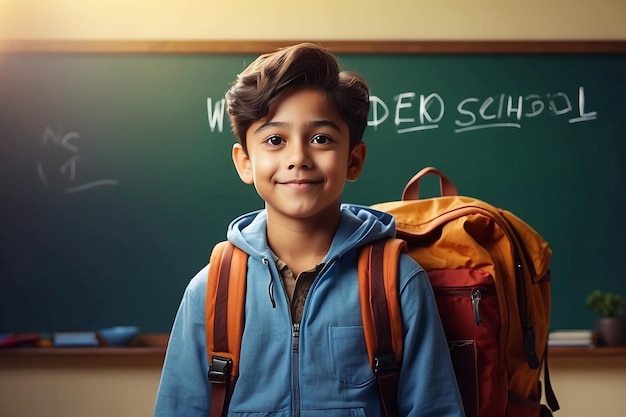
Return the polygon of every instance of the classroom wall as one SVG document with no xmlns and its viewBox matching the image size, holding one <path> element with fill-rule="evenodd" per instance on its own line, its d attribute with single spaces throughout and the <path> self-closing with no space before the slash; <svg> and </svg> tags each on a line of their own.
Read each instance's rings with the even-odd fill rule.
<svg viewBox="0 0 626 417">
<path fill-rule="evenodd" d="M 313 2 L 297 2 L 290 0 L 274 0 L 270 2 L 260 2 L 253 0 L 177 0 L 155 0 L 148 2 L 141 0 L 0 0 L 0 39 L 67 39 L 74 40 L 95 39 L 118 40 L 122 39 L 143 40 L 155 39 L 178 40 L 202 39 L 206 40 L 243 39 L 269 40 L 294 39 L 340 40 L 357 39 L 361 40 L 410 39 L 415 40 L 472 39 L 476 40 L 511 39 L 565 40 L 580 39 L 626 39 L 626 2 L 622 0 L 552 0 L 528 0 L 521 2 L 494 0 L 441 0 L 436 2 L 420 0 L 320 0 Z"/>
<path fill-rule="evenodd" d="M 490 0 L 465 1 L 441 0 L 436 2 L 409 0 L 398 1 L 320 0 L 313 2 L 295 2 L 291 0 L 274 0 L 266 6 L 255 0 L 238 1 L 204 0 L 154 0 L 150 2 L 122 0 L 0 0 L 0 41 L 23 40 L 224 40 L 252 39 L 261 40 L 375 40 L 396 39 L 419 40 L 512 40 L 516 39 L 563 40 L 626 39 L 626 2 L 622 0 L 568 0 L 509 2 Z M 24 395 L 10 395 L 15 401 L 12 409 L 5 401 L 4 406 L 8 416 L 29 415 L 28 401 L 60 398 L 58 394 L 66 385 L 58 386 L 55 381 L 69 381 L 72 391 L 84 388 L 79 397 L 85 408 L 59 404 L 41 415 L 48 417 L 82 415 L 89 405 L 112 408 L 108 410 L 101 408 L 98 415 L 123 415 L 125 410 L 132 410 L 133 417 L 150 415 L 152 394 L 158 382 L 158 368 L 133 376 L 102 370 L 70 379 L 63 369 L 45 369 L 25 373 L 17 380 L 12 372 L 0 373 L 0 387 L 22 387 Z M 587 371 L 565 364 L 566 370 L 555 369 L 553 381 L 567 416 L 588 415 L 587 410 L 577 414 L 576 400 L 584 396 L 586 403 L 598 398 L 607 409 L 602 414 L 610 417 L 625 405 L 624 395 L 606 396 L 606 383 L 614 380 L 609 368 L 597 368 L 599 375 L 589 379 Z M 119 383 L 131 392 L 141 386 L 142 396 L 124 396 L 119 393 Z M 106 390 L 108 401 L 102 402 L 102 392 Z"/>
<path fill-rule="evenodd" d="M 7 358 L 0 357 L 0 416 L 8 417 L 148 417 L 152 414 L 154 397 L 159 382 L 160 370 L 156 364 L 136 360 L 132 363 L 123 365 L 112 358 L 102 359 L 91 364 L 80 364 L 68 363 L 69 358 L 20 358 L 22 363 L 6 365 Z M 579 356 L 552 356 L 550 373 L 551 380 L 561 407 L 553 417 L 623 417 L 626 392 L 626 356 L 596 356 L 587 358 Z M 40 366 L 32 365 L 33 359 L 39 359 Z"/>
</svg>

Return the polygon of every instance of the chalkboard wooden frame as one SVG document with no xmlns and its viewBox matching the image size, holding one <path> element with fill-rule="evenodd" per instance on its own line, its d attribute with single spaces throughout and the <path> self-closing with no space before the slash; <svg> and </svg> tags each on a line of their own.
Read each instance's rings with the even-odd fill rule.
<svg viewBox="0 0 626 417">
<path fill-rule="evenodd" d="M 321 44 L 338 53 L 415 53 L 432 53 L 436 54 L 459 53 L 476 54 L 480 53 L 499 54 L 512 53 L 516 54 L 535 53 L 545 54 L 576 53 L 590 54 L 605 53 L 626 54 L 626 40 L 503 40 L 487 41 L 433 40 L 423 41 L 401 40 L 371 40 L 366 41 L 350 40 L 316 40 Z M 125 53 L 134 54 L 157 53 L 161 54 L 218 53 L 260 53 L 274 50 L 283 46 L 299 42 L 302 40 L 244 40 L 222 41 L 202 40 L 198 41 L 184 40 L 176 41 L 166 40 L 12 40 L 0 44 L 0 53 Z"/>
</svg>

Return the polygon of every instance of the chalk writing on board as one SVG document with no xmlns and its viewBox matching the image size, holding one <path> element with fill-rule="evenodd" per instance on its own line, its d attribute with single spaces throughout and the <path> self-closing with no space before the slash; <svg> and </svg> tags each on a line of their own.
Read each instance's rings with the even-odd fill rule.
<svg viewBox="0 0 626 417">
<path fill-rule="evenodd" d="M 65 134 L 57 133 L 51 127 L 46 127 L 42 134 L 41 145 L 46 148 L 52 146 L 64 151 L 63 156 L 63 162 L 54 164 L 46 163 L 41 160 L 37 161 L 36 166 L 37 174 L 42 184 L 49 188 L 53 183 L 52 179 L 57 180 L 61 179 L 64 185 L 63 192 L 67 194 L 76 193 L 103 186 L 113 186 L 118 185 L 118 181 L 111 179 L 102 179 L 79 182 L 77 173 L 79 161 L 81 161 L 82 157 L 77 143 L 80 137 L 77 132 L 72 132 Z"/>
<path fill-rule="evenodd" d="M 208 97 L 207 100 L 207 106 L 208 120 L 211 131 L 213 133 L 217 127 L 219 133 L 223 131 L 224 112 L 225 108 L 225 99 L 217 100 L 213 108 L 212 102 L 212 98 Z"/>
<path fill-rule="evenodd" d="M 483 101 L 478 108 L 471 103 L 480 103 L 479 98 L 469 98 L 462 101 L 457 107 L 458 113 L 468 117 L 466 121 L 455 120 L 455 124 L 460 127 L 454 131 L 458 133 L 470 130 L 498 127 L 508 127 L 521 128 L 521 119 L 535 117 L 543 113 L 546 107 L 543 98 L 536 94 L 530 94 L 524 97 L 520 96 L 515 97 L 510 95 L 501 94 L 495 98 L 489 97 Z M 550 113 L 555 116 L 566 115 L 576 111 L 576 116 L 568 119 L 569 124 L 594 120 L 597 118 L 597 112 L 585 112 L 585 102 L 584 87 L 579 87 L 577 105 L 575 109 L 567 94 L 560 92 L 552 94 L 546 94 L 546 99 Z M 504 118 L 513 119 L 513 122 L 500 122 Z"/>
<path fill-rule="evenodd" d="M 487 97 L 467 97 L 456 103 L 454 119 L 455 133 L 462 133 L 479 129 L 500 128 L 522 128 L 523 121 L 543 115 L 564 119 L 570 124 L 593 121 L 597 119 L 597 111 L 587 111 L 584 86 L 580 86 L 575 91 L 567 92 L 559 91 L 541 94 L 531 93 L 524 95 L 515 95 L 503 93 Z M 446 104 L 444 98 L 436 92 L 424 94 L 409 91 L 397 94 L 391 106 L 378 96 L 372 94 L 370 98 L 371 106 L 367 125 L 376 129 L 384 123 L 394 123 L 397 135 L 439 128 L 446 114 Z M 211 131 L 223 132 L 225 113 L 225 102 L 224 98 L 214 101 L 209 97 L 207 101 L 208 120 Z"/>
<path fill-rule="evenodd" d="M 475 97 L 468 97 L 462 100 L 456 105 L 455 126 L 455 134 L 474 130 L 492 128 L 522 128 L 522 121 L 546 114 L 556 117 L 566 117 L 570 124 L 591 121 L 597 119 L 597 111 L 587 112 L 584 86 L 577 89 L 577 100 L 571 100 L 568 94 L 561 91 L 542 95 L 538 94 L 514 95 L 502 93 L 495 96 L 481 98 Z M 368 121 L 368 125 L 376 128 L 387 120 L 393 110 L 393 122 L 399 134 L 437 128 L 446 111 L 445 101 L 439 94 L 419 95 L 413 92 L 404 92 L 394 97 L 395 104 L 391 111 L 387 104 L 378 97 L 372 95 L 372 117 Z"/>
</svg>

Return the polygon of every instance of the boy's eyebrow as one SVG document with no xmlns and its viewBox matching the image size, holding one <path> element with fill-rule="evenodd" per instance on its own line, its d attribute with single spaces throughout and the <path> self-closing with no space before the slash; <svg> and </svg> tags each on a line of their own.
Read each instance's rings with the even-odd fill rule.
<svg viewBox="0 0 626 417">
<path fill-rule="evenodd" d="M 324 119 L 319 119 L 321 120 L 316 120 L 306 123 L 307 128 L 315 127 L 313 128 L 322 127 L 329 127 L 335 130 L 340 133 L 342 132 L 341 128 L 337 124 L 330 120 Z M 292 125 L 288 123 L 284 122 L 276 121 L 267 121 L 255 130 L 255 134 L 267 128 L 278 128 L 291 129 Z"/>
</svg>

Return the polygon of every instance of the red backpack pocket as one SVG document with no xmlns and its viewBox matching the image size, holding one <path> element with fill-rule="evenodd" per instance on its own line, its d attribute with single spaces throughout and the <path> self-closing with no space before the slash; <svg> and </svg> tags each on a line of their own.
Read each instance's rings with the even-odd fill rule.
<svg viewBox="0 0 626 417">
<path fill-rule="evenodd" d="M 482 270 L 470 269 L 442 269 L 429 271 L 428 275 L 434 291 L 441 319 L 450 348 L 450 352 L 467 417 L 482 415 L 498 415 L 499 411 L 504 409 L 505 403 L 498 400 L 502 398 L 500 392 L 504 382 L 498 379 L 499 343 L 501 322 L 495 284 L 492 275 Z"/>
</svg>

